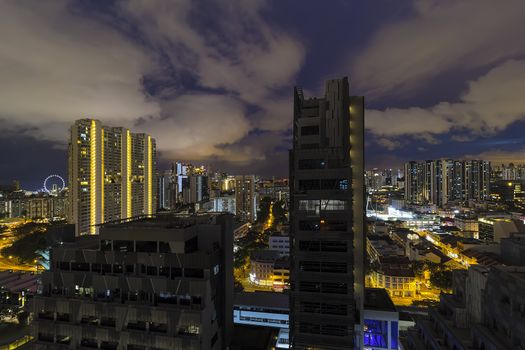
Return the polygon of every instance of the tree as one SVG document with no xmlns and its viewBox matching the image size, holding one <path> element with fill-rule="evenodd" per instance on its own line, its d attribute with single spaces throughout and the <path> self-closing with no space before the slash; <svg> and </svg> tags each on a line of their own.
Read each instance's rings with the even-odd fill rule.
<svg viewBox="0 0 525 350">
<path fill-rule="evenodd" d="M 270 210 L 270 206 L 272 202 L 272 201 L 271 197 L 266 196 L 261 199 L 261 200 L 259 204 L 259 209 L 257 217 L 257 222 L 262 223 L 266 222 L 269 216 Z"/>
<path fill-rule="evenodd" d="M 272 211 L 273 209 L 274 223 L 277 224 L 283 224 L 287 222 L 286 211 L 284 207 L 284 202 L 282 201 L 276 201 L 273 205 Z"/>
<path fill-rule="evenodd" d="M 442 290 L 450 290 L 452 287 L 452 271 L 450 270 L 440 270 L 442 271 L 437 271 L 432 273 L 430 277 L 430 281 L 433 286 Z"/>
</svg>

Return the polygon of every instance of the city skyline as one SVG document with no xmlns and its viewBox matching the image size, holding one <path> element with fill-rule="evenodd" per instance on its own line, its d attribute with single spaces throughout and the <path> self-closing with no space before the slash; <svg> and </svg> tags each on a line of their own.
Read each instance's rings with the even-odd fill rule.
<svg viewBox="0 0 525 350">
<path fill-rule="evenodd" d="M 304 86 L 306 96 L 320 95 L 325 79 L 348 75 L 352 91 L 366 98 L 366 167 L 401 167 L 405 161 L 444 158 L 489 160 L 494 164 L 525 159 L 525 142 L 521 136 L 525 108 L 518 94 L 525 82 L 525 63 L 520 59 L 521 45 L 508 38 L 519 38 L 522 31 L 519 15 L 524 4 L 514 0 L 493 11 L 490 1 L 453 3 L 429 1 L 405 1 L 382 5 L 335 1 L 330 8 L 314 2 L 304 3 L 299 9 L 292 2 L 242 3 L 229 7 L 217 3 L 180 2 L 157 8 L 153 2 L 124 3 L 56 1 L 51 3 L 5 2 L 1 4 L 0 38 L 4 44 L 0 52 L 0 75 L 4 82 L 0 99 L 2 184 L 19 179 L 23 188 L 37 189 L 48 174 L 55 173 L 67 177 L 67 127 L 78 118 L 96 118 L 111 126 L 124 126 L 156 137 L 159 149 L 159 170 L 167 169 L 170 162 L 179 160 L 204 164 L 232 173 L 286 176 L 287 152 L 291 146 L 292 94 L 294 84 Z M 477 36 L 486 28 L 491 35 Z M 462 26 L 478 29 L 463 32 Z"/>
</svg>

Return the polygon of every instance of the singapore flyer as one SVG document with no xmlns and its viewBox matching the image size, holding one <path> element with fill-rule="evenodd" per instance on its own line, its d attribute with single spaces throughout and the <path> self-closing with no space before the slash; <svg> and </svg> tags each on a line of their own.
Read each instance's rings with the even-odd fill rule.
<svg viewBox="0 0 525 350">
<path fill-rule="evenodd" d="M 43 190 L 48 193 L 52 193 L 54 190 L 54 186 L 56 183 L 56 192 L 58 192 L 62 191 L 65 187 L 65 181 L 61 176 L 54 174 L 52 174 L 47 177 L 44 181 L 43 186 Z"/>
</svg>

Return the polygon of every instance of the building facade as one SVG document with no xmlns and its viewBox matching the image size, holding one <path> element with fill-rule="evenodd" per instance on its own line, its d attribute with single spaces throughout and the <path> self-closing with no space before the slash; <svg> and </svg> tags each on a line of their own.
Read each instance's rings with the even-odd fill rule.
<svg viewBox="0 0 525 350">
<path fill-rule="evenodd" d="M 98 236 L 93 237 L 87 236 L 70 245 L 65 244 L 53 249 L 51 256 L 51 269 L 43 274 L 40 288 L 33 300 L 34 319 L 31 331 L 35 340 L 34 349 L 55 349 L 59 348 L 80 349 L 90 348 L 113 349 L 144 349 L 148 350 L 169 349 L 225 349 L 229 345 L 233 325 L 232 214 L 218 214 L 217 215 L 181 216 L 158 215 L 153 217 L 103 225 Z"/>
<path fill-rule="evenodd" d="M 255 222 L 257 218 L 257 200 L 256 183 L 256 179 L 254 175 L 239 175 L 235 177 L 235 192 L 236 214 L 242 221 L 251 222 Z"/>
<path fill-rule="evenodd" d="M 284 256 L 289 256 L 290 254 L 290 239 L 288 235 L 280 234 L 276 234 L 269 236 L 269 240 L 268 244 L 270 250 L 274 250 L 279 252 L 281 257 Z"/>
<path fill-rule="evenodd" d="M 466 161 L 443 159 L 438 160 L 412 161 L 405 163 L 405 200 L 407 204 L 425 205 L 426 204 L 434 204 L 440 207 L 444 207 L 451 202 L 467 202 L 470 200 L 485 200 L 489 198 L 490 194 L 490 162 L 482 160 L 472 160 Z"/>
<path fill-rule="evenodd" d="M 142 215 L 153 215 L 157 209 L 156 152 L 155 140 L 149 135 L 131 133 L 129 129 L 118 127 L 111 127 L 103 126 L 100 121 L 92 119 L 82 119 L 77 121 L 70 127 L 69 158 L 69 222 L 76 224 L 76 235 L 97 234 L 97 225 L 102 223 Z"/>
<path fill-rule="evenodd" d="M 348 78 L 327 81 L 324 97 L 305 99 L 300 88 L 294 88 L 294 116 L 293 149 L 290 153 L 290 219 L 291 263 L 290 342 L 293 349 L 350 349 L 362 347 L 362 315 L 364 292 L 364 261 L 365 257 L 364 238 L 364 98 L 350 96 Z"/>
</svg>

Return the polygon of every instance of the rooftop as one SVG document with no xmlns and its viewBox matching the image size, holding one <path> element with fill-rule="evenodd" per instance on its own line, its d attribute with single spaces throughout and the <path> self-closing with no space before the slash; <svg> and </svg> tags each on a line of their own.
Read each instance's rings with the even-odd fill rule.
<svg viewBox="0 0 525 350">
<path fill-rule="evenodd" d="M 390 297 L 385 289 L 377 288 L 365 288 L 365 298 L 364 305 L 365 309 L 370 310 L 384 311 L 397 312 L 397 311 Z"/>
</svg>

